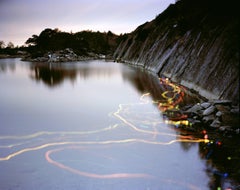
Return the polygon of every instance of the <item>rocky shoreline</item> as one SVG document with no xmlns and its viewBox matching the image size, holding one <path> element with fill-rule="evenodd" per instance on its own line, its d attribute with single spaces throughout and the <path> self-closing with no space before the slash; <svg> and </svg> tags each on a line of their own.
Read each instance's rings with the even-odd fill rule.
<svg viewBox="0 0 240 190">
<path fill-rule="evenodd" d="M 51 52 L 49 52 L 40 57 L 32 58 L 31 55 L 27 55 L 22 58 L 23 61 L 40 62 L 54 62 L 52 63 L 65 62 L 82 61 L 97 59 L 104 59 L 107 57 L 104 55 L 92 53 L 88 53 L 87 55 L 78 55 L 70 48 L 65 48 L 67 49 Z"/>
<path fill-rule="evenodd" d="M 211 130 L 224 135 L 225 136 L 240 135 L 239 116 L 239 106 L 233 105 L 231 101 L 229 100 L 211 100 L 213 101 L 208 101 L 200 103 L 198 103 L 194 105 L 187 105 L 181 108 L 178 112 L 179 113 L 180 112 L 182 118 L 187 119 L 188 123 L 187 125 L 183 124 L 178 125 L 177 127 L 193 131 Z M 166 114 L 166 117 L 169 118 L 169 114 Z"/>
<path fill-rule="evenodd" d="M 186 89 L 192 93 L 197 95 L 202 102 L 194 105 L 187 105 L 183 107 L 178 110 L 170 110 L 170 113 L 174 115 L 173 111 L 181 115 L 179 118 L 183 117 L 188 119 L 189 125 L 181 124 L 176 126 L 185 130 L 194 131 L 198 132 L 206 129 L 209 130 L 214 131 L 225 136 L 238 135 L 240 136 L 240 118 L 239 105 L 233 104 L 232 100 L 216 99 L 208 99 L 200 94 L 199 92 L 195 90 L 183 85 Z M 133 63 L 126 60 L 120 59 L 115 59 L 114 62 L 118 62 L 131 65 L 137 65 Z M 171 115 L 170 117 L 168 112 L 163 114 L 167 119 L 171 120 Z M 163 75 L 162 75 L 159 77 L 169 78 Z M 136 66 L 142 67 L 140 64 Z M 176 122 L 176 118 L 173 118 Z M 149 70 L 150 72 L 154 71 Z"/>
<path fill-rule="evenodd" d="M 13 58 L 21 58 L 22 56 L 17 54 L 17 55 L 1 54 L 0 55 L 0 59 Z"/>
<path fill-rule="evenodd" d="M 203 98 L 204 102 L 193 105 L 186 105 L 176 112 L 180 112 L 180 115 L 185 116 L 189 122 L 189 125 L 183 125 L 181 124 L 176 127 L 182 128 L 187 130 L 196 131 L 204 129 L 214 130 L 215 131 L 221 133 L 225 135 L 240 135 L 239 109 L 239 105 L 233 105 L 231 100 L 213 100 L 209 101 Z M 99 55 L 89 52 L 87 56 L 80 56 L 74 53 L 72 49 L 66 47 L 66 49 L 53 52 L 49 52 L 42 57 L 32 58 L 29 54 L 22 52 L 20 54 L 13 56 L 4 55 L 0 58 L 13 58 L 20 57 L 23 61 L 40 62 L 50 62 L 55 63 L 62 62 L 83 61 L 97 59 L 106 59 L 105 55 Z M 166 112 L 164 115 L 171 120 L 171 118 Z M 116 62 L 124 62 L 122 60 Z M 197 93 L 196 91 L 192 93 Z"/>
</svg>

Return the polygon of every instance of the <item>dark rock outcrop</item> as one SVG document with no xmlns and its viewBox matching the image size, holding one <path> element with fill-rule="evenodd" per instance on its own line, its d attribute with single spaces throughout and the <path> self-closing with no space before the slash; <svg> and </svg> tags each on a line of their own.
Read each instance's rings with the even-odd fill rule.
<svg viewBox="0 0 240 190">
<path fill-rule="evenodd" d="M 180 0 L 170 6 L 161 14 L 152 21 L 139 26 L 136 30 L 126 36 L 119 45 L 114 54 L 114 58 L 125 62 L 141 66 L 156 73 L 170 78 L 174 81 L 196 91 L 201 95 L 209 99 L 229 99 L 235 104 L 239 104 L 239 34 L 239 19 L 236 1 L 232 0 L 228 1 L 218 0 Z"/>
<path fill-rule="evenodd" d="M 42 56 L 34 58 L 31 57 L 31 55 L 28 55 L 22 58 L 22 60 L 26 61 L 37 62 L 49 62 L 54 63 L 63 62 L 80 61 L 98 59 L 104 59 L 106 58 L 104 55 L 92 53 L 88 53 L 87 55 L 77 55 L 72 49 L 68 48 L 65 48 L 67 49 L 56 51 L 54 51 L 48 52 Z"/>
<path fill-rule="evenodd" d="M 192 123 L 194 128 L 198 126 L 203 126 L 209 129 L 217 130 L 218 131 L 227 134 L 225 133 L 232 134 L 239 134 L 239 129 L 240 131 L 239 124 L 240 124 L 239 119 L 239 107 L 232 105 L 232 102 L 228 100 L 214 100 L 216 101 L 212 101 L 200 103 L 196 104 L 189 108 L 181 110 L 183 114 L 187 114 L 188 116 L 188 120 Z"/>
</svg>

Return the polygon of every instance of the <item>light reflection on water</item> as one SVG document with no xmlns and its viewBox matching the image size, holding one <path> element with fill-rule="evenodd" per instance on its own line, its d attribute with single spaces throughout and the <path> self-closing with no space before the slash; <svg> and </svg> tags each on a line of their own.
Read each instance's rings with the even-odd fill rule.
<svg viewBox="0 0 240 190">
<path fill-rule="evenodd" d="M 100 61 L 94 61 L 66 63 L 48 65 L 41 63 L 34 63 L 22 62 L 18 59 L 5 59 L 0 61 L 1 65 L 0 80 L 0 118 L 1 122 L 0 149 L 0 167 L 2 171 L 0 178 L 0 189 L 141 189 L 208 189 L 209 180 L 205 170 L 205 163 L 199 156 L 197 143 L 206 141 L 190 135 L 183 135 L 165 123 L 160 110 L 195 101 L 189 97 L 185 90 L 166 81 L 162 85 L 157 77 L 145 71 L 117 63 Z"/>
</svg>

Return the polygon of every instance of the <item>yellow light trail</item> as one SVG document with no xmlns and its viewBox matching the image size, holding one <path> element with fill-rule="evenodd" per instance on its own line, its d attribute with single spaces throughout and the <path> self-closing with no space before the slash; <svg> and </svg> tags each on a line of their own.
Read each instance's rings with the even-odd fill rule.
<svg viewBox="0 0 240 190">
<path fill-rule="evenodd" d="M 171 144 L 175 142 L 201 142 L 206 141 L 206 139 L 202 140 L 192 140 L 193 136 L 185 136 L 168 133 L 159 132 L 154 124 L 153 131 L 145 130 L 139 128 L 119 114 L 124 111 L 123 106 L 132 106 L 135 104 L 121 104 L 120 103 L 119 108 L 115 113 L 114 111 L 113 115 L 135 131 L 141 133 L 154 135 L 153 136 L 155 139 L 157 135 L 160 135 L 169 136 L 181 138 L 181 140 L 173 140 L 166 143 L 167 142 L 159 142 L 149 141 L 141 139 L 128 139 L 116 141 L 91 142 L 66 142 L 50 143 L 35 147 L 31 148 L 26 148 L 11 154 L 5 157 L 1 158 L 0 157 L 0 161 L 7 160 L 11 159 L 11 158 L 23 153 L 26 152 L 37 150 L 50 146 L 62 145 L 71 144 L 106 144 L 115 143 L 138 142 L 144 142 L 150 144 L 156 144 L 167 145 Z M 116 128 L 118 126 L 116 123 L 116 125 L 105 128 L 99 130 L 89 131 L 69 131 L 71 132 L 61 131 L 54 132 L 46 131 L 42 131 L 28 135 L 20 136 L 0 136 L 0 140 L 7 139 L 32 139 L 40 136 L 47 135 L 82 135 L 91 134 L 108 131 Z M 171 97 L 167 97 L 168 91 L 163 92 L 162 95 L 165 99 L 170 100 L 166 102 L 172 102 L 172 99 L 175 98 L 176 94 L 180 93 L 181 92 L 181 88 L 172 83 L 168 80 L 164 80 L 166 81 L 160 79 L 162 83 L 163 82 L 169 86 L 171 86 L 175 95 Z M 150 95 L 150 93 L 144 93 L 140 98 L 140 103 L 137 104 L 148 104 L 151 102 L 150 101 L 144 98 Z M 180 123 L 180 121 L 175 122 L 171 121 L 168 121 L 168 123 Z M 7 145 L 4 147 L 8 147 L 10 148 L 14 146 L 12 145 Z M 151 101 L 155 104 L 157 102 Z M 161 104 L 160 102 L 159 105 Z"/>
<path fill-rule="evenodd" d="M 119 119 L 124 123 L 136 131 L 139 132 L 147 134 L 156 135 L 163 135 L 168 136 L 181 137 L 181 135 L 178 135 L 169 133 L 165 133 L 156 131 L 152 131 L 141 129 L 137 127 L 122 116 L 120 114 L 122 110 L 122 106 L 120 103 L 119 108 L 115 113 L 112 114 Z"/>
<path fill-rule="evenodd" d="M 177 105 L 183 100 L 184 94 L 183 87 L 176 85 L 173 83 L 167 78 L 168 79 L 159 78 L 161 84 L 166 85 L 169 87 L 170 87 L 174 90 L 170 91 L 165 91 L 161 94 L 162 96 L 165 100 L 165 102 L 161 101 L 158 102 L 158 106 L 161 111 L 165 111 L 171 109 L 176 108 Z M 172 93 L 174 94 L 170 97 L 167 95 L 171 94 Z M 176 97 L 179 96 L 178 98 Z"/>
<path fill-rule="evenodd" d="M 3 145 L 0 146 L 0 148 L 11 148 L 25 144 L 27 143 L 17 143 L 17 144 Z"/>
<path fill-rule="evenodd" d="M 0 161 L 5 161 L 9 160 L 14 157 L 27 152 L 34 151 L 42 149 L 49 147 L 55 146 L 66 145 L 101 145 L 114 144 L 133 143 L 142 143 L 158 145 L 170 145 L 177 142 L 190 142 L 195 143 L 204 142 L 206 143 L 210 141 L 207 139 L 197 139 L 193 140 L 181 139 L 172 140 L 168 142 L 149 141 L 148 140 L 140 139 L 136 139 L 132 138 L 134 139 L 113 140 L 105 141 L 79 141 L 75 142 L 73 141 L 59 142 L 49 143 L 41 145 L 35 147 L 31 147 L 23 149 L 14 153 L 8 155 L 8 156 L 0 158 Z"/>
<path fill-rule="evenodd" d="M 6 161 L 25 153 L 53 147 L 64 147 L 52 150 L 48 150 L 45 154 L 45 157 L 48 162 L 61 168 L 76 174 L 88 177 L 107 179 L 114 178 L 139 178 L 154 177 L 150 175 L 142 173 L 126 173 L 98 174 L 80 171 L 53 160 L 50 156 L 52 153 L 66 149 L 68 145 L 80 145 L 84 146 L 91 145 L 106 145 L 138 143 L 160 146 L 169 146 L 175 143 L 181 142 L 184 143 L 201 143 L 199 142 L 209 143 L 208 139 L 195 138 L 195 137 L 191 135 L 185 136 L 173 133 L 159 132 L 159 124 L 163 125 L 167 128 L 167 124 L 182 125 L 190 125 L 187 120 L 176 121 L 155 119 L 145 114 L 152 114 L 152 112 L 144 112 L 138 117 L 135 112 L 132 119 L 131 116 L 130 108 L 136 106 L 140 105 L 157 104 L 159 110 L 164 111 L 178 108 L 178 104 L 183 100 L 184 94 L 183 88 L 172 83 L 167 79 L 159 79 L 162 84 L 166 85 L 166 89 L 170 89 L 172 90 L 167 90 L 161 94 L 164 100 L 151 100 L 146 98 L 151 95 L 148 93 L 143 94 L 140 98 L 140 102 L 127 104 L 119 104 L 118 109 L 110 115 L 108 115 L 116 118 L 126 127 L 137 133 L 133 133 L 133 135 L 142 134 L 151 135 L 152 140 L 148 140 L 139 138 L 130 138 L 126 137 L 118 140 L 87 141 L 57 141 L 53 139 L 48 139 L 57 142 L 40 143 L 38 140 L 38 145 L 21 149 L 13 152 L 4 157 L 0 157 L 0 161 Z M 55 135 L 65 136 L 71 138 L 76 135 L 87 135 L 110 131 L 120 126 L 120 124 L 115 124 L 115 125 L 97 130 L 87 131 L 41 131 L 31 134 L 19 136 L 0 136 L 0 140 L 17 140 L 34 139 L 41 136 L 48 135 L 46 136 Z M 160 136 L 167 136 L 177 138 L 172 140 L 161 141 L 155 140 Z M 11 148 L 25 144 L 20 142 L 12 145 L 2 145 L 0 148 Z M 150 128 L 152 130 L 145 130 L 139 127 L 139 123 Z M 189 187 L 194 188 L 190 183 Z M 145 116 L 145 120 L 144 118 L 140 116 Z"/>
<path fill-rule="evenodd" d="M 102 129 L 90 131 L 58 131 L 54 132 L 48 131 L 42 131 L 35 133 L 27 135 L 19 136 L 0 136 L 0 140 L 3 139 L 30 139 L 45 135 L 84 135 L 97 133 L 102 132 L 108 131 L 114 129 L 118 127 L 118 126 L 116 123 L 114 126 L 110 126 Z"/>
</svg>

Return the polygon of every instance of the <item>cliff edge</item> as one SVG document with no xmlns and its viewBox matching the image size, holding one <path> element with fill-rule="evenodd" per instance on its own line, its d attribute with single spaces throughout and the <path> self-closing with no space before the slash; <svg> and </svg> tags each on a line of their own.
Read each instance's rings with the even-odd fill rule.
<svg viewBox="0 0 240 190">
<path fill-rule="evenodd" d="M 174 81 L 179 83 L 196 91 L 201 95 L 209 99 L 226 99 L 230 100 L 234 103 L 239 105 L 239 19 L 236 1 L 232 0 L 228 1 L 218 0 L 178 0 L 175 4 L 171 4 L 167 9 L 153 20 L 140 26 L 133 32 L 125 35 L 114 53 L 114 58 L 133 64 L 141 66 L 156 73 L 160 76 L 163 75 L 170 78 Z"/>
</svg>

